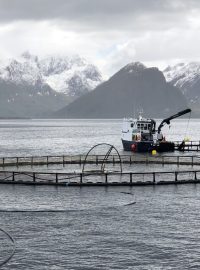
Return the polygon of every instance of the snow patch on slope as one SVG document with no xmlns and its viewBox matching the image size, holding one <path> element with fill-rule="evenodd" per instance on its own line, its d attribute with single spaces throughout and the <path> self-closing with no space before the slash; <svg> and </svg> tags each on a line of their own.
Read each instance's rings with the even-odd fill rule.
<svg viewBox="0 0 200 270">
<path fill-rule="evenodd" d="M 172 82 L 175 86 L 177 86 L 181 88 L 186 84 L 191 83 L 189 84 L 194 84 L 200 77 L 200 63 L 198 62 L 194 62 L 190 63 L 186 63 L 188 64 L 182 63 L 180 63 L 174 66 L 170 66 L 166 68 L 163 72 L 165 77 L 168 82 Z"/>
<path fill-rule="evenodd" d="M 86 60 L 78 56 L 68 57 L 50 56 L 40 59 L 36 56 L 32 55 L 28 52 L 26 52 L 20 57 L 16 59 L 9 59 L 8 61 L 0 62 L 0 79 L 5 81 L 14 83 L 18 85 L 40 86 L 48 85 L 54 90 L 60 93 L 63 93 L 69 96 L 80 95 L 95 88 L 98 84 L 102 82 L 102 76 L 96 67 L 87 62 Z"/>
</svg>

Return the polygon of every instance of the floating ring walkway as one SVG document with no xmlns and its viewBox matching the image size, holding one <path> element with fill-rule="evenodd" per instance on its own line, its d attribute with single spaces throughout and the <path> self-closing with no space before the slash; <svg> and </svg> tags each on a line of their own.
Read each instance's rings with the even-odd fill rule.
<svg viewBox="0 0 200 270">
<path fill-rule="evenodd" d="M 177 156 L 173 155 L 156 155 L 156 156 L 136 154 L 132 155 L 120 155 L 120 160 L 118 155 L 110 155 L 105 161 L 105 155 L 92 155 L 88 156 L 86 161 L 86 155 L 75 155 L 71 156 L 67 155 L 57 156 L 42 156 L 20 157 L 0 157 L 0 167 L 16 166 L 16 167 L 20 166 L 31 165 L 29 166 L 40 165 L 62 164 L 63 166 L 69 164 L 77 164 L 82 165 L 86 162 L 89 164 L 97 164 L 95 165 L 101 164 L 104 162 L 114 164 L 118 163 L 131 164 L 138 163 L 145 164 L 143 163 L 162 164 L 191 165 L 200 165 L 200 155 L 192 156 L 194 155 L 181 155 Z"/>
<path fill-rule="evenodd" d="M 107 170 L 105 166 L 103 171 L 98 169 L 97 165 L 101 165 L 107 163 L 113 166 L 118 163 L 123 164 L 161 164 L 163 165 L 168 164 L 183 165 L 196 166 L 200 165 L 200 156 L 196 155 L 181 155 L 177 156 L 173 155 L 159 155 L 153 156 L 148 154 L 146 155 L 138 154 L 120 155 L 120 159 L 118 154 L 116 155 L 108 153 L 105 160 L 105 155 L 76 155 L 72 156 L 66 155 L 58 156 L 14 157 L 0 157 L 0 166 L 3 170 L 0 170 L 0 183 L 15 184 L 21 184 L 42 185 L 46 184 L 51 185 L 86 186 L 93 185 L 103 186 L 128 185 L 144 185 L 190 183 L 200 183 L 200 170 L 194 170 L 193 168 L 189 170 L 181 170 L 178 168 L 173 171 L 155 171 L 143 172 L 125 171 Z M 29 166 L 42 165 L 61 164 L 64 166 L 67 164 L 77 164 L 85 166 L 87 164 L 94 164 L 95 169 L 94 170 L 75 172 L 54 172 L 34 171 L 33 167 L 28 171 L 26 170 L 22 171 L 22 168 L 18 169 L 19 166 L 24 166 L 31 165 Z M 16 169 L 9 170 L 9 166 L 14 166 Z M 131 166 L 127 168 L 131 171 Z"/>
<path fill-rule="evenodd" d="M 101 173 L 97 172 L 85 173 L 49 173 L 29 171 L 25 172 L 5 171 L 0 171 L 0 184 L 17 184 L 40 185 L 49 185 L 72 186 L 129 186 L 140 185 L 171 184 L 200 183 L 200 170 L 190 170 L 186 171 L 165 171 L 143 172 L 107 172 Z"/>
</svg>

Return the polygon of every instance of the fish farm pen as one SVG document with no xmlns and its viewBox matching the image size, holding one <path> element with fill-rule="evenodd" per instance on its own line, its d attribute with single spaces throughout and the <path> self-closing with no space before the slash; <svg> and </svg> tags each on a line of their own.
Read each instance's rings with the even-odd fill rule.
<svg viewBox="0 0 200 270">
<path fill-rule="evenodd" d="M 41 185 L 51 185 L 74 186 L 124 186 L 147 185 L 152 185 L 177 184 L 196 183 L 200 183 L 200 170 L 192 170 L 190 171 L 178 171 L 140 172 L 103 172 L 105 173 L 100 172 L 76 173 L 54 173 L 34 172 L 26 171 L 28 172 L 6 171 L 0 171 L 0 184 L 18 184 Z"/>
<path fill-rule="evenodd" d="M 114 164 L 120 163 L 129 164 L 134 164 L 139 163 L 144 164 L 148 163 L 157 164 L 165 164 L 188 165 L 200 165 L 200 156 L 188 155 L 163 155 L 161 156 L 157 155 L 153 156 L 149 155 L 120 155 L 120 159 L 118 155 L 110 155 L 108 159 L 104 159 L 105 155 L 90 155 L 85 162 L 86 155 L 76 155 L 72 156 L 66 155 L 61 156 L 43 156 L 21 157 L 0 157 L 0 167 L 17 166 L 15 167 L 28 165 L 32 166 L 37 165 L 44 165 L 61 164 L 64 166 L 68 164 L 77 164 L 82 165 L 86 163 L 94 164 L 98 165 L 104 162 Z"/>
<path fill-rule="evenodd" d="M 163 156 L 158 155 L 154 156 L 146 155 L 136 155 L 130 154 L 124 155 L 126 154 L 120 155 L 115 155 L 111 154 L 106 160 L 107 163 L 113 163 L 113 164 L 121 162 L 126 164 L 141 163 L 152 163 L 163 164 L 192 165 L 190 164 L 196 165 L 200 165 L 200 157 L 192 155 L 161 155 Z M 72 155 L 50 156 L 37 156 L 15 157 L 0 157 L 0 167 L 11 166 L 37 165 L 66 164 L 79 164 L 81 165 L 85 163 L 86 155 L 80 154 L 82 155 Z M 200 151 L 200 141 L 191 141 L 185 143 L 185 148 L 184 152 L 188 152 L 193 151 L 197 152 Z M 87 158 L 87 163 L 95 164 L 99 164 L 105 161 L 105 155 L 97 154 L 93 155 L 89 155 Z M 179 141 L 175 141 L 175 149 L 178 149 L 178 146 L 182 143 Z"/>
<path fill-rule="evenodd" d="M 196 155 L 189 155 L 185 154 L 179 155 L 143 155 L 139 154 L 119 155 L 108 155 L 105 159 L 105 155 L 93 155 L 76 155 L 72 156 L 66 155 L 58 156 L 12 157 L 0 157 L 0 184 L 12 184 L 47 185 L 80 186 L 114 186 L 125 185 L 123 186 L 146 185 L 182 184 L 191 183 L 200 183 L 200 168 L 198 169 L 200 162 L 200 156 Z M 147 167 L 152 164 L 159 164 L 162 168 L 161 172 L 155 168 L 155 171 L 143 171 L 139 172 L 134 170 L 134 163 L 136 167 L 143 163 Z M 54 169 L 51 170 L 51 165 L 59 165 L 67 170 L 66 172 Z M 163 167 L 171 164 L 177 167 L 173 171 L 172 168 L 168 171 Z M 74 164 L 78 165 L 78 171 L 69 171 L 69 167 L 71 170 Z M 187 165 L 187 169 L 182 170 L 179 166 L 183 165 Z M 124 166 L 126 166 L 126 170 L 122 170 Z M 44 170 L 44 166 L 49 169 Z M 34 170 L 36 166 L 38 170 Z"/>
<path fill-rule="evenodd" d="M 169 155 L 159 155 L 161 154 L 152 155 L 148 153 L 144 154 L 129 153 L 120 155 L 116 148 L 108 144 L 98 144 L 91 148 L 86 155 L 41 156 L 19 157 L 0 157 L 0 183 L 42 185 L 46 184 L 50 185 L 85 186 L 90 186 L 99 185 L 97 186 L 142 185 L 171 184 L 194 183 L 200 183 L 200 168 L 197 167 L 200 165 L 200 156 L 179 152 L 182 155 L 177 155 L 178 152 Z M 200 142 L 185 142 L 185 152 L 196 149 L 196 152 L 198 152 Z M 96 149 L 103 146 L 108 148 L 105 153 L 100 151 L 101 154 L 95 154 Z M 176 148 L 182 142 L 175 142 Z M 149 164 L 151 169 L 146 170 Z M 166 171 L 165 165 L 170 169 Z M 181 166 L 187 166 L 183 170 Z M 142 171 L 137 171 L 139 167 Z M 154 164 L 153 168 L 150 164 Z M 160 165 L 161 169 L 157 167 Z"/>
</svg>

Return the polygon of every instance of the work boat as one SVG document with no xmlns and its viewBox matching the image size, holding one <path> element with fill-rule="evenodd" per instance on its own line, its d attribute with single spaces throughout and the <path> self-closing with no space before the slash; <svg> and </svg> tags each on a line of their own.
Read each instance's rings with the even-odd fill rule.
<svg viewBox="0 0 200 270">
<path fill-rule="evenodd" d="M 191 112 L 191 109 L 186 109 L 175 114 L 163 120 L 162 121 L 156 131 L 156 121 L 153 119 L 149 119 L 143 118 L 140 114 L 138 119 L 125 118 L 123 121 L 122 134 L 122 141 L 123 147 L 125 151 L 142 152 L 149 152 L 155 150 L 159 152 L 163 152 L 174 151 L 175 147 L 174 142 L 166 141 L 166 137 L 162 134 L 161 130 L 164 125 L 167 124 L 169 125 L 171 120 L 175 118 L 179 117 L 187 113 Z"/>
</svg>

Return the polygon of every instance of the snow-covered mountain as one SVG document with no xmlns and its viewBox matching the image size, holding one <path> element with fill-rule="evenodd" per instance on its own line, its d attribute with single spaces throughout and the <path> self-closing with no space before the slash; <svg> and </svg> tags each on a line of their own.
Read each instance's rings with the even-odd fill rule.
<svg viewBox="0 0 200 270">
<path fill-rule="evenodd" d="M 0 61 L 0 117 L 40 117 L 62 108 L 77 98 L 95 88 L 102 80 L 101 74 L 96 67 L 78 56 L 70 57 L 48 56 L 50 57 L 40 58 L 27 52 L 15 59 L 8 59 L 5 61 Z"/>
<path fill-rule="evenodd" d="M 32 55 L 26 51 L 20 58 L 14 59 L 10 59 L 6 61 L 0 63 L 0 80 L 18 85 L 35 87 L 37 92 L 45 85 L 49 86 L 52 89 L 59 93 L 62 93 L 70 97 L 77 97 L 95 88 L 98 84 L 102 82 L 102 77 L 100 73 L 97 68 L 93 65 L 89 63 L 84 59 L 78 56 L 69 57 L 51 56 L 46 57 L 41 59 L 37 56 Z"/>
<path fill-rule="evenodd" d="M 137 62 L 135 63 L 131 63 L 122 68 L 107 81 L 96 87 L 94 91 L 82 96 L 71 103 L 67 106 L 56 112 L 52 117 L 61 118 L 118 118 L 129 117 L 133 115 L 133 111 L 138 112 L 142 109 L 144 113 L 144 116 L 151 117 L 166 117 L 186 107 L 186 101 L 180 90 L 166 82 L 163 73 L 158 69 L 154 67 L 150 68 L 145 67 L 142 63 Z"/>
<path fill-rule="evenodd" d="M 164 76 L 165 76 L 166 80 L 175 86 L 179 87 L 183 93 L 190 104 L 200 103 L 200 62 L 191 62 L 191 63 L 184 64 L 186 63 L 180 63 L 176 65 L 172 66 L 168 66 L 163 72 Z"/>
</svg>

